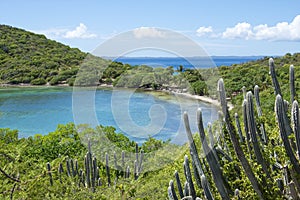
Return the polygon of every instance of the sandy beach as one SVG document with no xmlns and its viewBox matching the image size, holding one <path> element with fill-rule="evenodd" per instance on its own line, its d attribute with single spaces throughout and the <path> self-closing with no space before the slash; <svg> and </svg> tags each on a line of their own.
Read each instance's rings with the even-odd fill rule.
<svg viewBox="0 0 300 200">
<path fill-rule="evenodd" d="M 187 98 L 199 100 L 204 102 L 209 103 L 216 106 L 220 106 L 220 104 L 218 100 L 216 99 L 212 99 L 211 97 L 205 96 L 194 95 L 187 93 L 182 93 L 171 91 L 170 93 L 178 96 L 187 97 Z M 229 102 L 228 101 L 228 106 L 229 110 L 233 109 L 233 105 Z"/>
</svg>

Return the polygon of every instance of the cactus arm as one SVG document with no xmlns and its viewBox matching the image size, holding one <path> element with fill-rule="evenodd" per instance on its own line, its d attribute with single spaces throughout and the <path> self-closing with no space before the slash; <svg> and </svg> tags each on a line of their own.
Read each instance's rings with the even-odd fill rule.
<svg viewBox="0 0 300 200">
<path fill-rule="evenodd" d="M 178 188 L 180 198 L 183 198 L 184 196 L 182 187 L 179 175 L 177 171 L 176 170 L 174 174 L 177 186 L 177 190 Z"/>
<path fill-rule="evenodd" d="M 191 171 L 190 170 L 189 161 L 187 155 L 185 155 L 184 160 L 184 165 L 185 173 L 189 188 L 190 195 L 192 196 L 193 200 L 196 198 L 196 194 L 194 186 L 192 179 Z"/>
<path fill-rule="evenodd" d="M 292 112 L 291 114 L 292 118 L 292 122 L 295 135 L 297 148 L 298 158 L 300 158 L 300 115 L 298 102 L 295 100 L 292 105 Z"/>
<path fill-rule="evenodd" d="M 291 102 L 292 104 L 295 99 L 296 94 L 295 85 L 295 81 L 294 66 L 292 65 L 290 65 L 289 72 L 289 76 L 290 88 Z"/>
<path fill-rule="evenodd" d="M 256 102 L 256 106 L 258 115 L 258 117 L 262 117 L 262 112 L 260 100 L 259 93 L 259 87 L 256 85 L 255 84 L 254 90 L 254 94 Z M 262 140 L 265 143 L 263 144 L 267 144 L 268 140 L 265 130 L 264 124 L 262 122 L 260 125 L 260 129 Z"/>
<path fill-rule="evenodd" d="M 276 74 L 274 62 L 273 58 L 270 58 L 269 61 L 269 72 L 271 76 L 273 85 L 274 87 L 275 93 L 276 95 L 280 94 L 281 96 L 281 91 L 280 86 L 277 79 Z"/>
</svg>

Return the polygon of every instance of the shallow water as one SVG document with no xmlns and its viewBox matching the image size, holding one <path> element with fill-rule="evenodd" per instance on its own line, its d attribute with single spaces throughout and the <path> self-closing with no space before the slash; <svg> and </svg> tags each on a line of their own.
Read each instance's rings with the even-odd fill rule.
<svg viewBox="0 0 300 200">
<path fill-rule="evenodd" d="M 170 139 L 174 143 L 181 144 L 186 141 L 185 133 L 182 122 L 182 115 L 185 110 L 190 114 L 190 122 L 193 131 L 196 131 L 196 108 L 201 107 L 203 111 L 203 116 L 205 124 L 216 119 L 217 115 L 217 108 L 212 105 L 194 100 L 181 98 L 160 92 L 145 92 L 133 90 L 117 89 L 100 89 L 94 90 L 90 88 L 81 88 L 79 92 L 70 87 L 30 87 L 14 88 L 10 87 L 0 89 L 0 127 L 4 128 L 19 129 L 19 137 L 26 137 L 31 136 L 37 133 L 44 134 L 55 130 L 58 124 L 65 124 L 71 122 L 78 124 L 84 123 L 89 124 L 93 127 L 97 125 L 114 126 L 118 132 L 121 132 L 133 140 L 140 143 L 144 141 L 150 136 L 159 139 L 166 140 Z M 80 105 L 76 104 L 79 100 L 80 98 Z M 88 112 L 89 108 L 93 113 Z M 91 100 L 86 98 L 92 97 Z"/>
</svg>

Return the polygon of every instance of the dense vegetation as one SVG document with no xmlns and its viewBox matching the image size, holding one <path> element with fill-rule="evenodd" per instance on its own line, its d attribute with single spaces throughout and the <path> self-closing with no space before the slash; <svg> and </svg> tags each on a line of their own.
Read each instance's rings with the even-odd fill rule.
<svg viewBox="0 0 300 200">
<path fill-rule="evenodd" d="M 168 85 L 176 88 L 193 90 L 200 94 L 217 95 L 207 91 L 217 90 L 216 78 L 222 77 L 225 83 L 227 96 L 235 106 L 233 110 L 227 111 L 224 92 L 221 81 L 218 88 L 223 104 L 222 109 L 224 116 L 208 130 L 209 144 L 206 144 L 205 133 L 200 126 L 199 133 L 190 138 L 189 143 L 181 147 L 150 138 L 139 147 L 123 135 L 115 133 L 114 127 L 97 127 L 93 129 L 85 125 L 75 127 L 74 124 L 59 125 L 56 131 L 47 135 L 37 135 L 27 138 L 18 138 L 18 130 L 0 129 L 0 199 L 146 199 L 168 199 L 168 185 L 170 194 L 182 197 L 175 181 L 169 183 L 170 179 L 177 180 L 173 175 L 177 169 L 186 196 L 199 197 L 209 199 L 209 193 L 216 199 L 226 198 L 235 199 L 297 199 L 300 192 L 298 167 L 299 163 L 299 139 L 300 121 L 299 114 L 293 115 L 299 110 L 292 100 L 299 100 L 300 82 L 300 54 L 288 54 L 282 57 L 275 58 L 275 73 L 280 85 L 280 94 L 277 86 L 274 93 L 274 81 L 269 74 L 268 58 L 228 67 L 224 66 L 217 69 L 209 69 L 200 71 L 183 69 L 175 73 L 173 68 L 155 69 L 144 66 L 130 66 L 115 62 L 104 70 L 100 66 L 97 73 L 90 73 L 89 67 L 108 61 L 91 56 L 84 61 L 85 67 L 76 80 L 78 85 L 92 85 L 100 83 L 107 83 L 122 87 L 141 87 L 162 88 Z M 7 42 L 1 32 L 0 52 L 1 80 L 7 83 L 20 83 L 24 75 L 32 78 L 33 83 L 48 82 L 65 72 L 66 77 L 75 79 L 74 74 L 66 72 L 81 64 L 77 54 L 78 63 L 71 66 L 65 63 L 68 69 L 57 69 L 58 73 L 51 78 L 49 74 L 44 77 L 30 75 L 35 69 L 40 73 L 49 70 L 40 66 L 32 67 L 32 59 L 28 59 L 28 64 L 14 65 L 25 60 L 17 56 L 28 55 L 23 52 L 8 54 L 13 50 Z M 95 164 L 97 171 L 88 175 L 89 179 L 98 175 L 97 183 L 88 183 L 86 159 L 90 156 L 98 158 Z M 291 89 L 290 76 L 290 64 L 294 64 L 295 95 Z M 24 34 L 23 30 L 0 25 L 0 31 L 11 30 Z M 250 179 L 249 171 L 244 170 L 247 161 L 255 179 Z M 254 89 L 255 85 L 259 86 L 260 104 L 256 103 L 257 93 Z M 197 176 L 196 165 L 204 170 L 202 176 Z M 182 181 L 186 178 L 189 184 L 194 184 L 194 191 Z M 20 78 L 20 82 L 11 82 L 10 77 Z M 233 123 L 235 111 L 241 117 Z M 125 178 L 126 170 L 128 165 L 130 170 L 130 176 Z M 243 93 L 242 87 L 255 94 L 255 99 L 250 92 Z M 133 170 L 141 168 L 135 164 L 140 162 L 143 170 Z M 277 94 L 281 95 L 287 101 L 283 102 Z M 244 154 L 244 160 L 239 156 L 242 150 Z M 27 37 L 44 37 L 33 34 Z M 23 68 L 29 70 L 20 75 Z M 188 126 L 188 121 L 186 116 L 184 125 Z M 291 152 L 286 150 L 289 143 Z M 106 152 L 109 159 L 106 165 Z M 191 174 L 186 171 L 189 165 Z M 124 165 L 122 151 L 125 153 Z M 198 153 L 192 146 L 193 141 Z M 61 45 L 55 42 L 46 40 L 51 43 Z M 197 156 L 201 165 L 195 160 Z M 295 155 L 296 161 L 290 158 Z M 65 78 L 57 82 L 69 80 Z M 274 112 L 276 98 L 276 112 Z M 89 149 L 87 143 L 92 144 Z M 260 107 L 263 113 L 259 114 Z M 83 170 L 80 175 L 79 169 Z"/>
</svg>

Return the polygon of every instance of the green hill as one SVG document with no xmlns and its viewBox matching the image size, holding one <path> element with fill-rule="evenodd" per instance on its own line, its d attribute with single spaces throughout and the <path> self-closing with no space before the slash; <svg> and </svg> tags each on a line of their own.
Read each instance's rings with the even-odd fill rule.
<svg viewBox="0 0 300 200">
<path fill-rule="evenodd" d="M 73 84 L 75 76 L 78 71 L 80 65 L 88 54 L 83 52 L 76 48 L 72 48 L 55 41 L 47 39 L 44 35 L 35 34 L 21 29 L 5 25 L 0 25 L 0 83 L 16 84 L 23 83 L 29 83 L 35 85 L 42 85 L 48 82 L 51 84 L 66 83 Z M 104 60 L 100 58 L 94 58 L 100 62 L 104 62 Z"/>
</svg>

